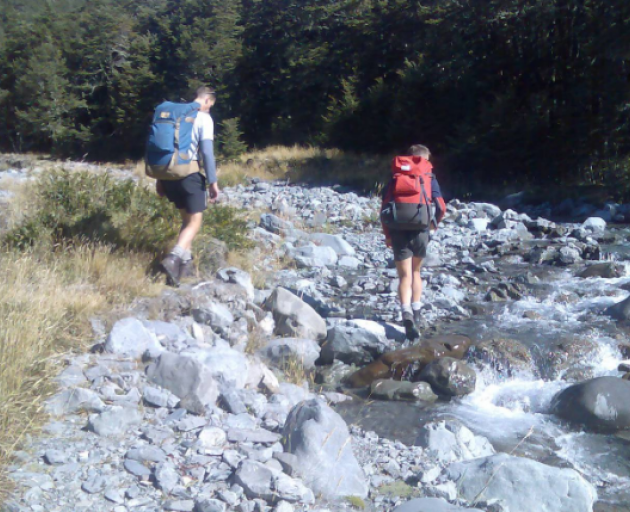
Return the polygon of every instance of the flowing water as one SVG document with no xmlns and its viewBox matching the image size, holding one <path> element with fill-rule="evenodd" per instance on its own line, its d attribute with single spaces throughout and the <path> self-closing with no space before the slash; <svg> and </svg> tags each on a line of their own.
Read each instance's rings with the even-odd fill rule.
<svg viewBox="0 0 630 512">
<path fill-rule="evenodd" d="M 630 511 L 630 441 L 617 436 L 584 432 L 578 427 L 567 425 L 550 413 L 550 403 L 555 394 L 574 382 L 602 375 L 622 376 L 616 369 L 623 359 L 618 347 L 619 340 L 628 339 L 627 332 L 601 313 L 604 309 L 629 295 L 621 286 L 630 284 L 630 277 L 614 279 L 591 278 L 587 280 L 573 277 L 574 270 L 552 269 L 540 285 L 531 288 L 532 294 L 517 301 L 495 304 L 490 314 L 442 326 L 442 332 L 457 332 L 478 340 L 497 338 L 517 339 L 531 349 L 535 364 L 531 371 L 515 373 L 507 377 L 496 372 L 488 365 L 476 366 L 478 376 L 476 390 L 468 396 L 424 408 L 416 404 L 378 401 L 344 404 L 339 410 L 346 420 L 385 437 L 413 444 L 420 425 L 437 418 L 452 417 L 459 419 L 476 433 L 486 436 L 498 451 L 526 456 L 551 465 L 576 469 L 597 487 L 600 500 L 595 507 L 596 511 Z M 558 343 L 568 339 L 577 339 L 591 347 L 584 356 L 570 367 L 554 372 L 550 370 L 548 354 L 557 349 Z M 624 243 L 606 246 L 605 250 L 628 267 L 626 275 L 630 276 L 630 244 Z M 502 273 L 519 274 L 519 266 L 499 268 Z M 530 266 L 522 264 L 520 273 L 533 270 Z M 526 311 L 533 312 L 530 319 L 523 316 Z M 394 423 L 387 418 L 397 418 Z"/>
</svg>

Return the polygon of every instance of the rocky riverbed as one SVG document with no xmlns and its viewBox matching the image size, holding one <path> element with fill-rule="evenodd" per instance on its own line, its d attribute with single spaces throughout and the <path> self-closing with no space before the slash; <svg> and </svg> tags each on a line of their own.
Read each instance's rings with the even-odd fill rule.
<svg viewBox="0 0 630 512">
<path fill-rule="evenodd" d="M 224 201 L 262 214 L 250 227 L 250 237 L 257 242 L 249 272 L 226 266 L 214 275 L 196 279 L 155 299 L 139 301 L 110 331 L 102 330 L 96 320 L 94 351 L 71 359 L 58 378 L 60 390 L 45 406 L 52 417 L 43 435 L 18 452 L 10 471 L 17 488 L 6 508 L 11 511 L 313 511 L 364 510 L 407 512 L 475 510 L 498 512 L 630 511 L 630 452 L 625 433 L 630 426 L 625 360 L 630 354 L 626 323 L 630 314 L 624 228 L 607 226 L 603 211 L 579 222 L 558 224 L 537 216 L 548 206 L 523 213 L 489 204 L 450 201 L 444 223 L 435 234 L 423 273 L 425 285 L 421 343 L 410 344 L 398 324 L 395 270 L 376 221 L 380 201 L 341 189 L 293 186 L 285 183 L 258 182 L 225 190 Z M 614 216 L 623 215 L 624 208 L 615 207 Z"/>
</svg>

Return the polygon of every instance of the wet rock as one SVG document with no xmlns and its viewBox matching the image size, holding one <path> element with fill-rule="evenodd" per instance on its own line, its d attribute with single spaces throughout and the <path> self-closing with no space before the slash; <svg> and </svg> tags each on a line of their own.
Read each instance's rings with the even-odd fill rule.
<svg viewBox="0 0 630 512">
<path fill-rule="evenodd" d="M 323 402 L 315 399 L 300 403 L 290 412 L 284 427 L 282 440 L 285 451 L 296 456 L 294 469 L 308 487 L 325 498 L 332 499 L 348 496 L 366 497 L 369 489 L 366 478 L 352 451 L 352 442 L 346 424 L 340 416 Z"/>
<path fill-rule="evenodd" d="M 476 508 L 469 508 L 450 504 L 445 500 L 441 498 L 415 498 L 395 507 L 392 512 L 472 512 L 484 512 L 480 509 Z"/>
<path fill-rule="evenodd" d="M 260 355 L 268 359 L 276 366 L 282 368 L 297 361 L 306 369 L 313 369 L 315 365 L 315 361 L 319 358 L 321 349 L 319 345 L 316 341 L 310 339 L 292 338 L 279 338 L 270 341 L 264 348 L 259 351 Z"/>
<path fill-rule="evenodd" d="M 180 398 L 187 399 L 192 403 L 196 402 L 203 405 L 215 404 L 219 393 L 218 387 L 209 370 L 197 361 L 191 358 L 167 352 L 161 355 L 158 360 L 147 368 L 147 376 L 150 381 L 167 389 Z"/>
<path fill-rule="evenodd" d="M 486 340 L 479 342 L 470 348 L 468 355 L 470 359 L 482 362 L 489 365 L 496 371 L 508 375 L 512 375 L 519 372 L 531 373 L 532 369 L 532 356 L 528 348 L 518 341 L 514 340 L 497 338 L 498 339 Z"/>
<path fill-rule="evenodd" d="M 485 296 L 484 300 L 488 302 L 499 302 L 509 300 L 518 300 L 523 297 L 524 287 L 517 283 L 500 283 L 500 284 L 490 289 Z"/>
<path fill-rule="evenodd" d="M 592 512 L 594 502 L 597 498 L 596 490 L 576 470 L 555 468 L 529 459 L 502 454 L 451 464 L 445 471 L 446 480 L 455 482 L 460 497 L 468 501 L 502 499 L 509 510 L 520 511 L 547 510 L 557 512 Z"/>
<path fill-rule="evenodd" d="M 105 350 L 108 352 L 123 355 L 134 358 L 140 358 L 147 350 L 154 358 L 164 350 L 154 334 L 149 331 L 138 318 L 129 317 L 118 321 L 114 325 L 105 343 Z"/>
<path fill-rule="evenodd" d="M 331 364 L 336 359 L 348 364 L 367 364 L 393 346 L 384 336 L 384 329 L 373 321 L 374 326 L 368 325 L 367 321 L 358 322 L 350 320 L 334 326 L 328 331 L 327 339 L 322 346 L 319 364 Z"/>
<path fill-rule="evenodd" d="M 630 394 L 630 382 L 619 378 L 606 376 L 592 379 L 588 381 L 570 386 L 556 395 L 551 403 L 551 410 L 561 418 L 583 425 L 598 431 L 616 431 L 630 428 L 630 402 L 626 399 Z"/>
<path fill-rule="evenodd" d="M 586 268 L 577 274 L 577 277 L 584 278 L 598 277 L 606 279 L 623 277 L 625 270 L 623 265 L 613 262 L 606 262 L 604 263 L 600 263 L 587 266 Z"/>
<path fill-rule="evenodd" d="M 438 397 L 432 390 L 430 385 L 425 382 L 419 382 L 397 381 L 389 379 L 378 380 L 373 382 L 370 388 L 370 397 L 383 400 L 404 401 L 404 400 L 413 401 L 419 401 L 432 403 L 436 401 Z"/>
<path fill-rule="evenodd" d="M 606 228 L 606 221 L 599 217 L 590 217 L 583 222 L 582 227 L 585 229 L 595 233 L 603 233 Z"/>
<path fill-rule="evenodd" d="M 475 389 L 476 379 L 475 371 L 462 361 L 448 357 L 442 357 L 431 362 L 420 372 L 418 379 L 430 384 L 432 388 L 438 395 L 449 396 L 461 396 L 472 393 Z"/>
<path fill-rule="evenodd" d="M 448 463 L 493 455 L 495 451 L 491 444 L 485 437 L 476 435 L 458 420 L 441 420 L 425 424 L 421 427 L 416 444 L 426 450 L 431 457 L 442 463 Z"/>
<path fill-rule="evenodd" d="M 460 335 L 445 335 L 423 341 L 417 345 L 408 348 L 386 353 L 374 362 L 352 374 L 344 382 L 351 387 L 358 388 L 368 386 L 376 380 L 392 378 L 399 381 L 403 376 L 411 380 L 430 362 L 440 357 L 447 357 L 462 358 L 471 345 L 470 338 Z"/>
<path fill-rule="evenodd" d="M 265 308 L 272 312 L 274 320 L 276 324 L 276 334 L 283 336 L 313 339 L 317 341 L 321 341 L 325 339 L 327 334 L 326 324 L 322 317 L 310 306 L 295 295 L 283 288 L 278 287 L 265 302 Z"/>
<path fill-rule="evenodd" d="M 592 377 L 592 358 L 599 348 L 597 342 L 587 338 L 579 337 L 581 338 L 568 338 L 557 343 L 549 350 L 544 351 L 541 355 L 535 354 L 535 358 L 537 362 L 536 366 L 540 369 L 542 377 L 546 380 L 554 380 L 558 378 L 569 381 L 582 381 Z"/>
<path fill-rule="evenodd" d="M 630 320 L 630 296 L 625 299 L 607 308 L 604 312 L 616 320 L 623 321 Z"/>
</svg>

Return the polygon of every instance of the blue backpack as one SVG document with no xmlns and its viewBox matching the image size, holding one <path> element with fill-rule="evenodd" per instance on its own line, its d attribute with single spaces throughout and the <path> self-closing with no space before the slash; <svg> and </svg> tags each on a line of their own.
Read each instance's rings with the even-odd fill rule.
<svg viewBox="0 0 630 512">
<path fill-rule="evenodd" d="M 197 102 L 181 104 L 183 103 L 164 102 L 157 107 L 154 114 L 146 147 L 145 162 L 145 171 L 148 176 L 160 180 L 178 180 L 199 171 L 199 162 L 192 160 L 191 144 L 192 140 L 192 129 L 201 105 Z"/>
</svg>

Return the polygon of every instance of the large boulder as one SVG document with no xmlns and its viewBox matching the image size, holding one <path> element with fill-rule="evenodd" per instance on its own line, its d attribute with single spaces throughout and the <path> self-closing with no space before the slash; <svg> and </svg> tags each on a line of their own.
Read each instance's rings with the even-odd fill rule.
<svg viewBox="0 0 630 512">
<path fill-rule="evenodd" d="M 554 398 L 551 405 L 552 411 L 561 418 L 578 423 L 599 431 L 616 431 L 630 428 L 630 402 L 628 398 L 630 394 L 630 381 L 615 377 L 604 376 L 592 379 L 588 381 L 570 386 L 559 393 Z"/>
<path fill-rule="evenodd" d="M 610 279 L 611 278 L 619 278 L 624 276 L 625 272 L 623 265 L 613 262 L 605 262 L 603 263 L 598 263 L 587 266 L 586 268 L 577 274 L 577 277 L 584 278 L 598 277 Z"/>
<path fill-rule="evenodd" d="M 270 341 L 265 347 L 259 350 L 259 354 L 268 359 L 277 366 L 281 367 L 294 361 L 300 362 L 305 369 L 313 369 L 315 365 L 315 361 L 319 358 L 321 349 L 319 345 L 316 341 L 310 339 L 294 338 L 279 338 Z"/>
<path fill-rule="evenodd" d="M 248 300 L 253 301 L 255 296 L 255 289 L 250 275 L 246 272 L 240 269 L 233 267 L 221 268 L 217 273 L 217 278 L 218 278 L 227 283 L 231 283 L 236 285 L 242 287 L 247 295 Z"/>
<path fill-rule="evenodd" d="M 481 509 L 464 507 L 453 505 L 441 498 L 417 498 L 408 501 L 396 507 L 392 512 L 483 512 Z"/>
<path fill-rule="evenodd" d="M 401 400 L 429 402 L 430 403 L 435 402 L 439 397 L 433 393 L 430 385 L 425 382 L 418 382 L 414 383 L 406 381 L 398 381 L 389 379 L 378 380 L 373 382 L 370 388 L 370 397 L 378 399 L 396 401 Z"/>
<path fill-rule="evenodd" d="M 477 436 L 458 420 L 440 420 L 425 424 L 420 430 L 416 443 L 427 451 L 430 456 L 441 463 L 448 463 L 488 456 L 495 454 L 493 446 L 485 437 Z"/>
<path fill-rule="evenodd" d="M 452 357 L 461 359 L 471 345 L 470 338 L 460 335 L 445 335 L 422 341 L 417 345 L 387 353 L 372 363 L 349 376 L 344 383 L 354 388 L 369 386 L 376 380 L 383 379 L 391 379 L 400 380 L 405 375 L 413 380 L 424 367 L 432 361 L 440 357 Z"/>
<path fill-rule="evenodd" d="M 147 367 L 147 374 L 149 381 L 161 386 L 180 398 L 185 403 L 189 403 L 197 411 L 197 404 L 203 406 L 210 404 L 215 404 L 219 394 L 218 386 L 208 368 L 192 358 L 171 353 L 165 351 L 155 362 Z"/>
<path fill-rule="evenodd" d="M 355 249 L 339 235 L 335 235 L 323 233 L 314 233 L 309 236 L 309 240 L 320 246 L 332 248 L 338 256 L 355 256 Z"/>
<path fill-rule="evenodd" d="M 583 222 L 582 227 L 585 229 L 590 231 L 594 233 L 600 233 L 600 234 L 604 232 L 607 224 L 605 220 L 600 217 L 589 217 Z"/>
<path fill-rule="evenodd" d="M 140 358 L 147 350 L 153 357 L 164 351 L 156 336 L 145 327 L 141 321 L 133 317 L 129 317 L 116 322 L 107 338 L 105 345 L 105 350 L 111 353 L 118 354 L 134 358 Z"/>
<path fill-rule="evenodd" d="M 309 488 L 326 499 L 335 500 L 348 496 L 366 497 L 369 489 L 368 483 L 362 469 L 352 451 L 352 441 L 347 427 L 342 417 L 320 400 L 314 399 L 302 402 L 292 409 L 285 423 L 282 441 L 286 452 L 295 455 L 293 470 L 298 474 Z"/>
<path fill-rule="evenodd" d="M 226 332 L 234 322 L 234 317 L 227 306 L 218 302 L 205 298 L 196 303 L 191 310 L 191 314 L 196 322 L 207 325 L 222 332 Z"/>
<path fill-rule="evenodd" d="M 90 412 L 101 412 L 105 409 L 105 405 L 97 393 L 91 390 L 82 388 L 74 388 L 65 390 L 55 395 L 46 402 L 45 406 L 46 412 L 54 416 L 63 416 L 68 414 L 72 414 L 83 411 Z"/>
<path fill-rule="evenodd" d="M 393 346 L 387 339 L 383 327 L 373 321 L 374 328 L 365 322 L 359 323 L 353 320 L 349 320 L 338 324 L 329 329 L 326 342 L 322 345 L 320 364 L 331 364 L 336 359 L 348 364 L 354 364 L 361 365 L 369 363 Z"/>
<path fill-rule="evenodd" d="M 305 338 L 320 341 L 326 339 L 327 331 L 325 321 L 314 309 L 299 298 L 284 288 L 278 287 L 265 302 L 265 308 L 271 312 L 276 325 L 276 334 L 283 336 Z"/>
<path fill-rule="evenodd" d="M 609 315 L 616 320 L 623 321 L 630 320 L 630 296 L 625 299 L 609 307 L 605 310 L 605 314 Z"/>
<path fill-rule="evenodd" d="M 236 350 L 226 346 L 219 346 L 208 349 L 190 349 L 181 353 L 182 356 L 186 356 L 197 361 L 202 364 L 204 368 L 217 382 L 221 390 L 229 388 L 235 388 L 240 389 L 245 387 L 248 381 L 249 373 L 249 362 L 246 355 Z"/>
<path fill-rule="evenodd" d="M 595 488 L 573 469 L 559 469 L 529 459 L 502 454 L 453 463 L 445 471 L 446 480 L 455 482 L 459 496 L 469 502 L 488 501 L 495 499 L 503 501 L 509 511 L 592 512 L 597 495 Z"/>
<path fill-rule="evenodd" d="M 439 395 L 448 396 L 461 396 L 472 393 L 475 389 L 476 379 L 475 371 L 462 361 L 448 357 L 443 357 L 430 362 L 420 373 L 418 377 L 419 380 L 429 383 L 434 391 Z"/>
<path fill-rule="evenodd" d="M 497 338 L 489 340 L 485 340 L 477 343 L 469 350 L 468 357 L 474 360 L 478 360 L 492 367 L 495 371 L 507 375 L 511 375 L 515 373 L 531 373 L 533 367 L 532 356 L 529 349 L 519 341 L 508 339 Z"/>
<path fill-rule="evenodd" d="M 292 222 L 283 220 L 276 216 L 272 214 L 262 214 L 260 221 L 260 226 L 267 231 L 276 234 L 284 234 L 293 229 L 294 227 Z"/>
<path fill-rule="evenodd" d="M 315 267 L 320 267 L 333 266 L 337 264 L 338 258 L 337 253 L 331 247 L 310 245 L 295 248 L 291 253 L 298 267 L 302 268 Z"/>
</svg>

